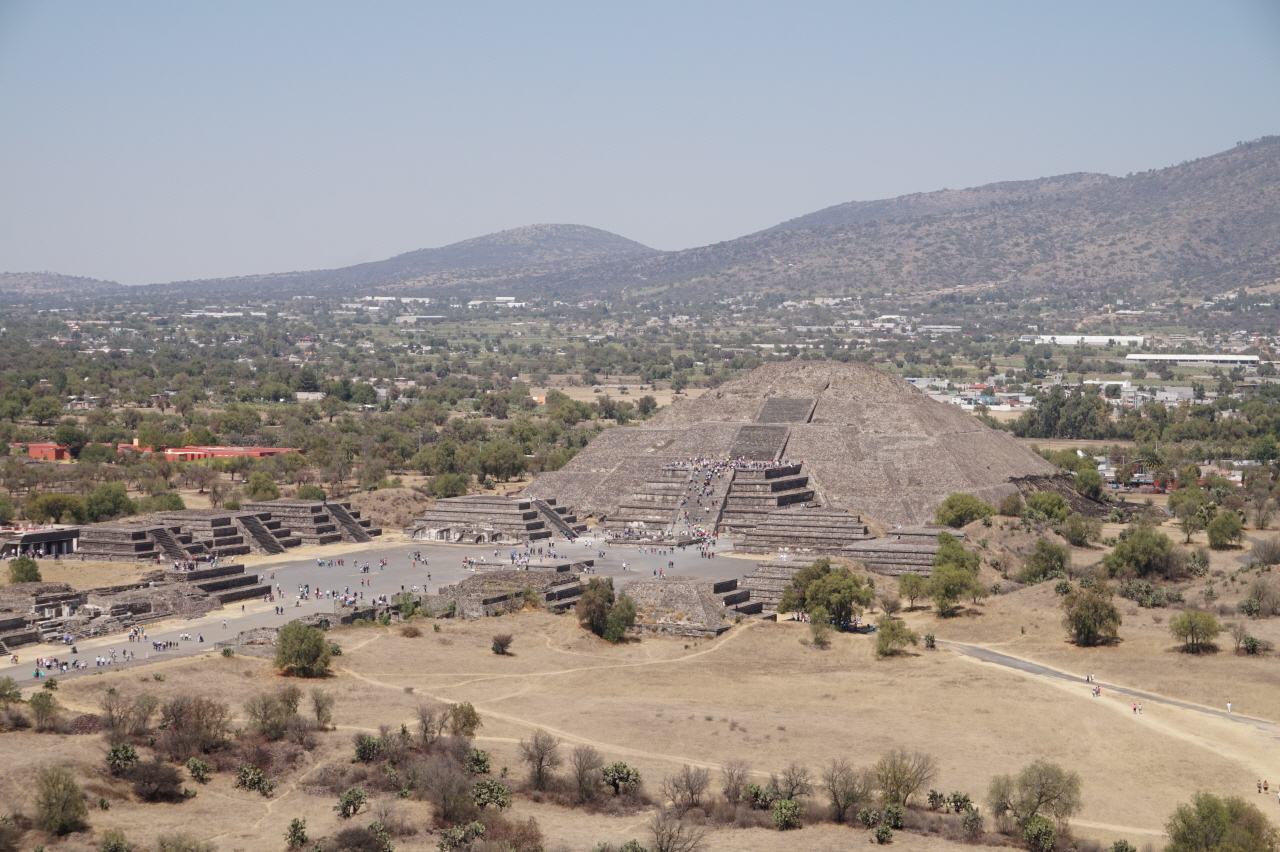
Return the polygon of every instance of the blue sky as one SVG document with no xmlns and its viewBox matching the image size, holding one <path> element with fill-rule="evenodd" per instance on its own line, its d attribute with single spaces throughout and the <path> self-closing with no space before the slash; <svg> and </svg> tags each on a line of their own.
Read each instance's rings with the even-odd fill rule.
<svg viewBox="0 0 1280 852">
<path fill-rule="evenodd" d="M 537 222 L 586 223 L 668 250 L 730 239 L 832 204 L 1080 171 L 1122 174 L 1204 156 L 1264 134 L 1280 134 L 1280 1 L 1144 2 L 606 2 L 8 2 L 0 2 L 0 271 L 57 271 L 132 284 L 347 265 Z"/>
</svg>

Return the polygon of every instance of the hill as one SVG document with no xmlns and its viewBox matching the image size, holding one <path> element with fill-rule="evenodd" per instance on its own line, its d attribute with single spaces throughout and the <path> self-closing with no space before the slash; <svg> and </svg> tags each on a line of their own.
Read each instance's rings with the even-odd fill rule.
<svg viewBox="0 0 1280 852">
<path fill-rule="evenodd" d="M 43 272 L 39 273 L 0 273 L 0 298 L 19 300 L 104 295 L 115 295 L 126 292 L 126 288 L 118 283 L 94 279 Z"/>
<path fill-rule="evenodd" d="M 421 249 L 387 259 L 338 269 L 249 276 L 239 278 L 176 282 L 152 287 L 162 291 L 208 294 L 221 291 L 234 292 L 268 284 L 281 292 L 342 293 L 354 286 L 387 291 L 419 290 L 478 281 L 502 280 L 534 274 L 566 274 L 581 267 L 657 254 L 656 250 L 607 231 L 579 225 L 539 224 L 504 231 L 436 248 Z"/>
</svg>

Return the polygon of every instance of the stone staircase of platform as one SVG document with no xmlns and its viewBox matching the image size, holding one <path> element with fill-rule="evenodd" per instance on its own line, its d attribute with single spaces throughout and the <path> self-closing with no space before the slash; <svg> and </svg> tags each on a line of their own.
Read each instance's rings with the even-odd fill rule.
<svg viewBox="0 0 1280 852">
<path fill-rule="evenodd" d="M 540 517 L 551 527 L 558 531 L 569 540 L 575 539 L 578 534 L 568 522 L 545 500 L 535 498 L 530 501 L 538 512 Z"/>
<path fill-rule="evenodd" d="M 656 479 L 647 481 L 637 490 L 620 501 L 617 511 L 608 517 L 610 527 L 632 527 L 660 532 L 670 529 L 681 516 L 684 507 L 680 507 L 680 500 L 691 487 L 692 470 L 684 468 L 660 470 Z"/>
<path fill-rule="evenodd" d="M 151 536 L 165 555 L 170 559 L 181 560 L 188 558 L 187 551 L 169 529 L 162 527 L 152 528 Z"/>
<path fill-rule="evenodd" d="M 859 516 L 835 509 L 813 508 L 791 508 L 770 513 L 756 526 L 748 531 L 743 541 L 734 544 L 735 552 L 752 553 L 765 553 L 788 551 L 818 555 L 837 555 L 848 543 L 872 539 L 872 535 Z"/>
<path fill-rule="evenodd" d="M 372 536 L 369 530 L 362 526 L 342 504 L 332 503 L 327 506 L 330 515 L 344 532 L 344 538 L 356 542 L 368 542 L 372 540 Z"/>
<path fill-rule="evenodd" d="M 817 399 L 806 399 L 771 397 L 766 402 L 756 419 L 758 424 L 797 423 L 808 423 L 816 406 Z"/>
<path fill-rule="evenodd" d="M 814 504 L 815 493 L 801 464 L 762 469 L 741 469 L 737 471 L 723 507 L 720 524 L 725 530 L 733 532 L 746 532 L 762 524 L 769 514 L 795 504 Z"/>
<path fill-rule="evenodd" d="M 249 513 L 235 516 L 236 523 L 249 537 L 251 547 L 266 555 L 285 553 L 285 546 L 266 526 L 256 514 Z"/>
<path fill-rule="evenodd" d="M 715 493 L 706 498 L 700 507 L 697 495 L 691 494 L 689 503 L 678 508 L 668 533 L 673 535 L 697 527 L 712 532 L 718 530 L 728 497 L 731 492 L 737 470 L 730 468 L 720 476 L 713 477 L 710 481 L 715 488 Z M 696 478 L 691 485 L 691 490 L 699 490 L 706 482 L 705 478 Z M 684 511 L 690 512 L 690 522 L 686 524 L 683 515 Z"/>
<path fill-rule="evenodd" d="M 790 429 L 783 425 L 752 425 L 741 426 L 729 451 L 729 457 L 733 459 L 743 459 L 749 461 L 774 461 L 778 459 L 786 444 Z"/>
<path fill-rule="evenodd" d="M 268 583 L 259 583 L 257 575 L 247 573 L 243 564 L 228 564 L 214 567 L 180 572 L 170 572 L 170 576 L 179 581 L 193 585 L 223 604 L 264 596 L 272 593 L 272 586 Z"/>
</svg>

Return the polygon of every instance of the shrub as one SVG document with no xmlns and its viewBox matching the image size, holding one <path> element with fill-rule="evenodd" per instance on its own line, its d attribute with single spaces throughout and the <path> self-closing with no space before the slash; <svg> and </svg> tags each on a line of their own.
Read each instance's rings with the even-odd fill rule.
<svg viewBox="0 0 1280 852">
<path fill-rule="evenodd" d="M 275 782 L 268 779 L 263 771 L 254 765 L 245 763 L 238 767 L 234 786 L 239 789 L 258 792 L 265 797 L 271 796 L 274 790 Z"/>
<path fill-rule="evenodd" d="M 1125 839 L 1117 839 L 1112 845 L 1109 852 L 1139 852 L 1135 846 Z"/>
<path fill-rule="evenodd" d="M 1191 803 L 1179 805 L 1166 824 L 1165 830 L 1171 841 L 1166 848 L 1167 852 L 1206 852 L 1229 849 L 1245 852 L 1270 852 L 1276 848 L 1276 831 L 1257 807 L 1240 797 L 1234 796 L 1222 798 L 1206 792 L 1200 792 L 1194 796 Z"/>
<path fill-rule="evenodd" d="M 881 815 L 878 810 L 865 808 L 858 811 L 856 818 L 860 824 L 869 829 L 874 827 L 880 823 Z"/>
<path fill-rule="evenodd" d="M 470 739 L 474 737 L 478 729 L 482 727 L 483 723 L 478 713 L 470 702 L 463 702 L 449 706 L 449 725 L 452 735 Z"/>
<path fill-rule="evenodd" d="M 296 499 L 303 500 L 318 500 L 322 501 L 327 500 L 327 495 L 325 491 L 318 486 L 311 484 L 307 484 L 299 487 L 296 493 Z"/>
<path fill-rule="evenodd" d="M 701 807 L 710 785 L 710 772 L 705 768 L 683 765 L 681 769 L 663 779 L 661 787 L 663 795 L 670 801 L 676 815 L 682 817 L 688 810 Z"/>
<path fill-rule="evenodd" d="M 1072 513 L 1058 526 L 1058 531 L 1072 546 L 1083 547 L 1089 543 L 1100 540 L 1102 529 L 1101 522 L 1091 518 L 1086 518 L 1077 513 Z"/>
<path fill-rule="evenodd" d="M 464 759 L 464 765 L 467 770 L 474 774 L 488 774 L 491 770 L 490 756 L 486 751 L 476 748 L 471 748 Z"/>
<path fill-rule="evenodd" d="M 157 758 L 145 763 L 140 763 L 130 771 L 129 777 L 133 782 L 134 793 L 140 799 L 147 802 L 173 802 L 180 801 L 185 797 L 179 773 L 176 767 L 161 761 Z"/>
<path fill-rule="evenodd" d="M 910 805 L 910 798 L 922 787 L 930 783 L 936 774 L 936 761 L 930 756 L 919 751 L 909 752 L 902 749 L 893 749 L 878 761 L 873 768 L 879 789 L 883 791 L 886 804 L 900 805 L 905 808 Z"/>
<path fill-rule="evenodd" d="M 883 820 L 883 824 L 892 829 L 902 829 L 905 816 L 905 809 L 899 805 L 889 805 L 884 809 Z"/>
<path fill-rule="evenodd" d="M 134 846 L 128 842 L 123 830 L 115 829 L 109 829 L 103 833 L 103 837 L 99 844 L 98 852 L 132 852 Z"/>
<path fill-rule="evenodd" d="M 355 737 L 355 761 L 362 763 L 371 763 L 379 760 L 383 755 L 386 749 L 386 741 L 380 737 L 358 733 Z"/>
<path fill-rule="evenodd" d="M 192 835 L 180 832 L 170 834 L 160 835 L 157 841 L 157 852 L 216 852 L 216 845 L 211 842 L 201 841 Z"/>
<path fill-rule="evenodd" d="M 1057 582 L 1054 587 L 1054 591 L 1056 595 L 1064 596 L 1068 594 L 1072 591 L 1073 587 L 1070 581 L 1065 579 L 1062 579 Z"/>
<path fill-rule="evenodd" d="M 334 808 L 342 819 L 350 819 L 368 802 L 368 794 L 360 787 L 356 786 L 348 789 L 339 795 L 338 803 Z"/>
<path fill-rule="evenodd" d="M 886 615 L 877 620 L 876 655 L 883 657 L 891 656 L 897 653 L 908 645 L 918 645 L 920 638 L 919 634 L 913 631 L 903 622 Z"/>
<path fill-rule="evenodd" d="M 971 808 L 963 812 L 962 821 L 962 828 L 967 839 L 971 842 L 975 841 L 980 838 L 984 833 L 984 819 L 980 813 L 976 808 Z"/>
<path fill-rule="evenodd" d="M 1038 539 L 1035 550 L 1018 576 L 1020 583 L 1033 584 L 1046 580 L 1065 576 L 1066 568 L 1070 561 L 1070 553 L 1066 548 L 1045 539 Z"/>
<path fill-rule="evenodd" d="M 972 494 L 962 493 L 953 493 L 946 498 L 936 511 L 935 523 L 956 528 L 960 528 L 981 518 L 989 516 L 995 512 L 994 508 L 984 503 Z"/>
<path fill-rule="evenodd" d="M 286 831 L 285 836 L 287 848 L 291 849 L 300 849 L 306 845 L 309 838 L 305 831 L 306 823 L 305 818 L 294 818 L 290 823 Z"/>
<path fill-rule="evenodd" d="M 191 757 L 186 761 L 185 766 L 188 772 L 196 782 L 203 784 L 208 782 L 212 768 L 208 763 L 195 757 Z"/>
<path fill-rule="evenodd" d="M 629 790 L 637 789 L 643 780 L 639 770 L 628 766 L 623 762 L 616 762 L 602 769 L 602 779 L 605 784 L 613 788 L 615 796 L 621 794 L 624 789 Z"/>
<path fill-rule="evenodd" d="M 889 844 L 892 840 L 893 834 L 893 830 L 887 825 L 882 824 L 873 830 L 872 835 L 877 844 Z"/>
<path fill-rule="evenodd" d="M 190 757 L 211 752 L 225 744 L 230 727 L 231 714 L 228 706 L 209 698 L 180 696 L 162 705 L 160 715 L 162 732 L 157 741 L 157 746 L 170 760 L 183 761 Z"/>
<path fill-rule="evenodd" d="M 491 805 L 501 810 L 510 806 L 512 801 L 511 791 L 502 782 L 492 779 L 484 779 L 473 786 L 471 793 L 474 804 L 481 809 Z"/>
<path fill-rule="evenodd" d="M 307 626 L 297 621 L 292 621 L 279 628 L 275 657 L 275 666 L 286 673 L 304 677 L 323 677 L 327 675 L 331 652 L 322 630 Z"/>
<path fill-rule="evenodd" d="M 513 640 L 512 634 L 497 634 L 492 637 L 491 649 L 495 655 L 507 655 Z"/>
<path fill-rule="evenodd" d="M 37 775 L 35 800 L 38 828 L 59 836 L 86 829 L 87 807 L 81 790 L 69 770 L 63 767 L 46 767 Z"/>
<path fill-rule="evenodd" d="M 1036 816 L 1028 820 L 1023 826 L 1023 840 L 1031 852 L 1053 852 L 1055 841 L 1055 826 L 1052 821 L 1044 817 Z"/>
<path fill-rule="evenodd" d="M 801 828 L 805 808 L 795 799 L 784 799 L 775 802 L 772 811 L 772 819 L 775 826 L 782 831 Z"/>
<path fill-rule="evenodd" d="M 998 505 L 997 512 L 1001 516 L 1018 518 L 1022 515 L 1024 508 L 1024 503 L 1020 493 L 1015 492 L 1002 498 Z"/>
<path fill-rule="evenodd" d="M 52 730 L 56 727 L 59 714 L 59 705 L 55 697 L 49 692 L 40 692 L 31 696 L 28 700 L 28 705 L 32 713 L 36 730 L 42 732 Z"/>
<path fill-rule="evenodd" d="M 1063 623 L 1075 645 L 1086 647 L 1111 642 L 1117 638 L 1122 619 L 1118 610 L 1111 601 L 1111 590 L 1104 584 L 1096 584 L 1090 587 L 1070 589 L 1063 598 L 1062 606 L 1065 612 Z"/>
<path fill-rule="evenodd" d="M 313 713 L 318 727 L 323 730 L 328 728 L 332 721 L 332 711 L 334 704 L 334 697 L 331 693 L 315 688 L 310 692 Z"/>
<path fill-rule="evenodd" d="M 1065 498 L 1060 493 L 1049 491 L 1047 492 L 1038 492 L 1028 496 L 1026 502 L 1028 512 L 1035 512 L 1056 523 L 1060 523 L 1065 520 L 1070 512 L 1070 507 Z"/>
<path fill-rule="evenodd" d="M 138 761 L 138 756 L 135 748 L 131 744 L 123 743 L 110 747 L 105 759 L 111 774 L 115 776 L 122 776 L 136 765 Z"/>
<path fill-rule="evenodd" d="M 9 562 L 9 583 L 14 585 L 22 583 L 43 582 L 37 561 L 25 556 L 19 556 Z"/>
</svg>

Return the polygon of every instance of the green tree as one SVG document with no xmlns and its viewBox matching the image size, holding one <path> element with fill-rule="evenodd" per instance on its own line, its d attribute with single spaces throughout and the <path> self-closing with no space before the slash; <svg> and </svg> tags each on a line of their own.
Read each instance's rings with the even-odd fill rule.
<svg viewBox="0 0 1280 852">
<path fill-rule="evenodd" d="M 910 608 L 914 610 L 916 600 L 925 597 L 928 593 L 928 580 L 919 574 L 908 573 L 898 576 L 898 589 L 899 595 L 908 599 Z"/>
<path fill-rule="evenodd" d="M 326 492 L 321 488 L 312 484 L 307 484 L 299 487 L 295 495 L 298 500 L 318 500 L 322 501 L 327 499 Z"/>
<path fill-rule="evenodd" d="M 1206 792 L 1197 792 L 1189 804 L 1179 805 L 1166 823 L 1165 830 L 1170 840 L 1165 852 L 1275 852 L 1280 843 L 1275 829 L 1256 806 L 1237 796 L 1222 798 Z"/>
<path fill-rule="evenodd" d="M 63 407 L 59 400 L 50 396 L 44 396 L 33 400 L 27 407 L 25 413 L 27 417 L 33 419 L 39 425 L 46 425 L 60 415 Z"/>
<path fill-rule="evenodd" d="M 624 639 L 627 631 L 634 625 L 637 612 L 633 599 L 625 593 L 621 593 L 617 598 L 606 619 L 606 625 L 603 637 L 606 641 L 616 644 Z"/>
<path fill-rule="evenodd" d="M 75 421 L 69 418 L 57 427 L 54 433 L 54 442 L 67 447 L 70 455 L 74 458 L 79 458 L 82 451 L 89 441 L 89 435 L 77 426 Z"/>
<path fill-rule="evenodd" d="M 430 479 L 428 486 L 434 496 L 438 498 L 447 498 L 467 495 L 469 488 L 469 477 L 461 474 L 449 473 L 443 473 Z"/>
<path fill-rule="evenodd" d="M 877 620 L 876 652 L 878 656 L 885 657 L 894 655 L 908 645 L 917 645 L 920 639 L 919 634 L 912 630 L 903 622 L 886 615 Z"/>
<path fill-rule="evenodd" d="M 1089 542 L 1100 540 L 1102 531 L 1101 522 L 1093 518 L 1087 518 L 1078 513 L 1071 513 L 1058 527 L 1059 533 L 1072 545 L 1078 547 L 1086 547 Z"/>
<path fill-rule="evenodd" d="M 36 561 L 26 556 L 20 556 L 9 561 L 9 580 L 10 584 L 37 582 L 42 582 L 42 578 Z"/>
<path fill-rule="evenodd" d="M 250 476 L 245 488 L 246 495 L 255 502 L 279 499 L 280 495 L 279 489 L 271 475 L 264 471 L 254 471 Z"/>
<path fill-rule="evenodd" d="M 275 666 L 288 674 L 304 677 L 322 677 L 327 675 L 331 652 L 323 631 L 317 628 L 305 625 L 298 621 L 292 621 L 279 628 L 275 657 Z"/>
<path fill-rule="evenodd" d="M 526 459 L 518 447 L 509 442 L 500 440 L 485 443 L 479 452 L 478 462 L 481 474 L 506 481 L 524 472 Z"/>
<path fill-rule="evenodd" d="M 1083 494 L 1095 500 L 1100 497 L 1104 484 L 1102 476 L 1094 469 L 1086 469 L 1078 473 L 1076 479 L 1076 488 Z"/>
<path fill-rule="evenodd" d="M 1154 573 L 1168 574 L 1176 563 L 1176 555 L 1173 544 L 1166 535 L 1158 532 L 1148 525 L 1139 523 L 1133 526 L 1112 551 L 1103 558 L 1103 565 L 1112 577 L 1129 570 L 1141 578 Z"/>
<path fill-rule="evenodd" d="M 936 523 L 955 528 L 960 528 L 972 522 L 991 515 L 995 512 L 994 508 L 984 503 L 972 494 L 962 493 L 953 493 L 946 498 L 938 508 L 935 515 Z"/>
<path fill-rule="evenodd" d="M 938 537 L 940 548 L 933 561 L 933 572 L 929 582 L 929 592 L 934 601 L 938 614 L 944 618 L 954 614 L 956 604 L 965 596 L 973 592 L 979 584 L 978 579 L 979 554 L 966 551 L 955 537 L 947 533 L 941 533 Z"/>
<path fill-rule="evenodd" d="M 615 595 L 612 578 L 608 577 L 591 577 L 576 606 L 577 617 L 582 625 L 598 636 L 603 636 L 606 629 L 609 615 L 615 600 Z"/>
<path fill-rule="evenodd" d="M 451 733 L 455 736 L 469 739 L 474 738 L 475 734 L 484 725 L 478 712 L 470 702 L 461 702 L 449 706 L 449 725 Z"/>
<path fill-rule="evenodd" d="M 1063 623 L 1075 645 L 1086 647 L 1112 642 L 1117 638 L 1122 621 L 1120 613 L 1112 602 L 1112 593 L 1109 587 L 1101 582 L 1089 587 L 1075 587 L 1063 598 L 1064 618 Z"/>
<path fill-rule="evenodd" d="M 1243 538 L 1243 525 L 1237 512 L 1228 509 L 1221 512 L 1208 524 L 1207 530 L 1210 548 L 1217 550 L 1229 549 Z"/>
<path fill-rule="evenodd" d="M 83 794 L 70 771 L 63 767 L 45 767 L 38 775 L 36 781 L 36 794 L 37 824 L 41 829 L 60 836 L 86 829 L 87 808 Z"/>
<path fill-rule="evenodd" d="M 988 805 L 996 819 L 1010 819 L 1023 829 L 1036 818 L 1043 818 L 1062 823 L 1078 812 L 1081 806 L 1081 782 L 1078 774 L 1041 759 L 1025 767 L 1017 776 L 1001 775 L 992 779 L 988 791 Z"/>
<path fill-rule="evenodd" d="M 1188 609 L 1169 620 L 1169 631 L 1174 638 L 1184 643 L 1184 650 L 1191 653 L 1198 653 L 1212 643 L 1221 632 L 1221 626 L 1214 615 L 1203 610 Z"/>
<path fill-rule="evenodd" d="M 101 483 L 89 493 L 85 501 L 87 519 L 96 522 L 134 514 L 136 505 L 127 495 L 124 483 L 120 482 Z"/>
<path fill-rule="evenodd" d="M 84 500 L 77 496 L 55 493 L 34 496 L 28 499 L 25 510 L 28 518 L 39 523 L 51 522 L 82 523 L 86 520 L 86 508 Z"/>
</svg>

